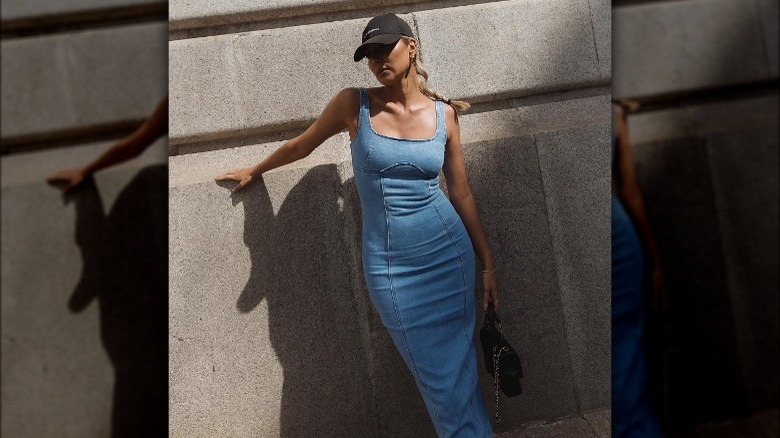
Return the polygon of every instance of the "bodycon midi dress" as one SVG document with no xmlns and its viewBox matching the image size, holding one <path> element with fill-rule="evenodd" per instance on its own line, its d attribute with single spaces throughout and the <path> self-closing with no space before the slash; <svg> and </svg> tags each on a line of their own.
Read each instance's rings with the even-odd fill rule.
<svg viewBox="0 0 780 438">
<path fill-rule="evenodd" d="M 355 182 L 362 208 L 362 265 L 369 295 L 384 325 L 413 376 L 439 437 L 475 438 L 493 437 L 488 412 L 478 384 L 476 347 L 474 332 L 476 314 L 474 293 L 475 271 L 475 255 L 469 235 L 459 215 L 439 186 L 438 176 L 443 164 L 446 135 L 443 101 L 436 99 L 436 133 L 429 139 L 401 139 L 374 132 L 370 122 L 369 97 L 364 88 L 360 88 L 360 109 L 357 131 L 350 147 Z"/>
<path fill-rule="evenodd" d="M 652 410 L 647 384 L 647 375 L 645 354 L 643 344 L 644 316 L 643 298 L 644 276 L 644 259 L 642 242 L 631 219 L 620 200 L 613 191 L 612 196 L 611 220 L 612 236 L 611 242 L 612 290 L 612 434 L 613 438 L 655 438 L 663 436 Z M 614 171 L 617 142 L 613 122 L 612 151 L 613 177 Z"/>
</svg>

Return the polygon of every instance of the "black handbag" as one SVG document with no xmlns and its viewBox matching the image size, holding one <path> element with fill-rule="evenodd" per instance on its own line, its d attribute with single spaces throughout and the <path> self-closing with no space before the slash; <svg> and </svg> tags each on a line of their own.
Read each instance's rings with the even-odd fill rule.
<svg viewBox="0 0 780 438">
<path fill-rule="evenodd" d="M 519 356 L 509 344 L 502 333 L 501 322 L 491 300 L 485 313 L 484 324 L 480 332 L 480 336 L 485 362 L 485 369 L 494 377 L 496 404 L 496 423 L 500 425 L 499 400 L 499 388 L 507 397 L 513 397 L 522 394 L 520 380 L 523 376 L 522 367 Z"/>
</svg>

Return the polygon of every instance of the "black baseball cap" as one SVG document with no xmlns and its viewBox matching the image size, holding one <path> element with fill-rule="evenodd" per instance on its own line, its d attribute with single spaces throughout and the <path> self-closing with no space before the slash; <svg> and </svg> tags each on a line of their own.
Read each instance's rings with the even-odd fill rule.
<svg viewBox="0 0 780 438">
<path fill-rule="evenodd" d="M 362 43 L 356 50 L 354 54 L 354 61 L 357 62 L 364 58 L 367 44 L 377 43 L 384 44 L 391 44 L 396 42 L 403 36 L 414 37 L 411 27 L 401 18 L 391 13 L 385 13 L 372 18 L 365 27 L 362 34 Z"/>
</svg>

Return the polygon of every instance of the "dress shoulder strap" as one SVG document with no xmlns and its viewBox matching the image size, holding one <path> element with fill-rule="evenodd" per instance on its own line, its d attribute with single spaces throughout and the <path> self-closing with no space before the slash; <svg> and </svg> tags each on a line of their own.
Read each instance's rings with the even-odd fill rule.
<svg viewBox="0 0 780 438">
<path fill-rule="evenodd" d="M 370 115 L 368 96 L 366 89 L 362 87 L 359 87 L 360 100 L 360 104 L 358 120 L 358 132 L 365 131 L 363 130 L 370 131 L 369 126 L 367 126 Z"/>
<path fill-rule="evenodd" d="M 436 125 L 437 127 L 436 131 L 435 136 L 443 135 L 446 139 L 446 134 L 445 115 L 444 106 L 445 104 L 443 100 L 438 99 L 435 100 L 436 108 L 436 113 L 437 121 Z"/>
<path fill-rule="evenodd" d="M 360 109 L 361 111 L 366 110 L 368 110 L 369 105 L 368 104 L 368 95 L 366 89 L 363 87 L 359 87 L 360 97 Z"/>
</svg>

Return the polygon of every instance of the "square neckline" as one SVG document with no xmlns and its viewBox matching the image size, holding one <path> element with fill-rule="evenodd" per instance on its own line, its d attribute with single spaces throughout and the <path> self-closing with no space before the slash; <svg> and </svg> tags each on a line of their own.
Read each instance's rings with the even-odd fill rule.
<svg viewBox="0 0 780 438">
<path fill-rule="evenodd" d="M 434 100 L 435 112 L 435 119 L 436 129 L 432 137 L 422 139 L 394 137 L 377 132 L 372 126 L 370 118 L 370 97 L 366 88 L 362 88 L 366 101 L 367 123 L 370 130 L 376 135 L 394 140 L 403 141 L 411 141 L 422 142 L 431 141 L 435 139 L 439 133 L 439 106 L 438 99 Z"/>
</svg>

